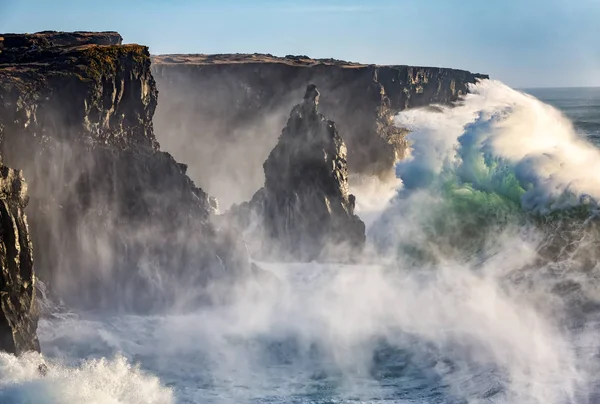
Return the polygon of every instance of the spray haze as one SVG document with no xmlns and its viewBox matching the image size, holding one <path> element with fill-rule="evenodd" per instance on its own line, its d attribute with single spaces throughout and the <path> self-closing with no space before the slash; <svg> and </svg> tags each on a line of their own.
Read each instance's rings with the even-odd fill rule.
<svg viewBox="0 0 600 404">
<path fill-rule="evenodd" d="M 596 276 L 599 225 L 594 215 L 598 189 L 597 150 L 580 138 L 570 122 L 555 109 L 495 81 L 481 81 L 451 107 L 408 109 L 437 102 L 449 104 L 478 76 L 466 72 L 424 68 L 361 66 L 296 57 L 262 71 L 240 67 L 259 84 L 275 76 L 286 85 L 259 85 L 241 80 L 203 80 L 204 88 L 193 88 L 184 75 L 177 86 L 160 88 L 167 106 L 157 121 L 158 139 L 154 138 L 151 117 L 157 100 L 147 50 L 133 47 L 99 80 L 89 80 L 91 98 L 76 98 L 83 92 L 66 90 L 53 104 L 73 106 L 84 126 L 67 111 L 52 108 L 44 95 L 23 116 L 35 116 L 23 126 L 14 118 L 2 146 L 9 164 L 22 168 L 31 185 L 31 219 L 41 277 L 67 305 L 57 306 L 46 300 L 38 332 L 48 372 L 39 372 L 40 356 L 0 356 L 0 397 L 9 402 L 274 402 L 373 401 L 565 403 L 594 402 L 595 392 L 598 283 Z M 250 198 L 264 180 L 284 223 L 292 253 L 299 233 L 321 250 L 337 243 L 336 234 L 306 230 L 307 217 L 319 229 L 334 211 L 362 232 L 369 230 L 365 249 L 331 248 L 327 263 L 310 262 L 317 254 L 300 257 L 308 262 L 251 262 L 246 242 L 277 252 L 277 237 L 233 226 L 227 215 L 214 215 L 214 201 L 186 175 L 186 171 L 229 204 Z M 283 120 L 312 74 L 302 65 L 315 64 L 315 72 L 335 68 L 322 93 L 338 88 L 323 104 L 340 123 L 339 131 L 317 111 L 318 93 L 312 85 L 303 103 L 295 107 L 282 134 Z M 394 164 L 406 145 L 403 130 L 389 126 L 392 113 L 401 109 L 395 124 L 410 131 L 410 157 Z M 194 73 L 224 70 L 209 63 L 189 67 Z M 188 168 L 158 148 L 157 140 L 188 163 Z M 274 145 L 273 160 L 261 169 Z M 317 142 L 305 154 L 306 139 Z M 337 235 L 349 236 L 349 230 L 340 226 Z M 43 51 L 63 57 L 63 49 Z M 126 78 L 119 66 L 132 67 Z M 300 154 L 300 165 L 288 164 Z"/>
<path fill-rule="evenodd" d="M 40 339 L 53 376 L 44 380 L 29 373 L 29 359 L 0 358 L 0 372 L 11 372 L 9 397 L 23 397 L 32 381 L 64 398 L 61 402 L 77 402 L 83 392 L 69 397 L 71 378 L 78 377 L 102 387 L 108 396 L 96 402 L 140 402 L 130 392 L 139 389 L 153 396 L 146 402 L 253 402 L 257 400 L 309 402 L 321 400 L 398 402 L 401 396 L 424 402 L 576 403 L 594 401 L 595 356 L 598 351 L 595 264 L 587 262 L 595 247 L 586 244 L 586 228 L 576 227 L 575 240 L 556 239 L 562 227 L 551 227 L 553 215 L 544 222 L 533 221 L 546 209 L 577 208 L 582 195 L 594 195 L 594 172 L 574 172 L 594 156 L 595 149 L 577 136 L 569 122 L 557 111 L 498 82 L 484 81 L 471 88 L 473 92 L 452 108 L 406 110 L 397 117 L 397 124 L 411 129 L 412 157 L 397 164 L 399 179 L 350 176 L 350 191 L 357 195 L 356 212 L 364 217 L 369 233 L 369 246 L 356 265 L 305 263 L 257 263 L 277 281 L 254 281 L 227 288 L 227 304 L 197 307 L 186 313 L 100 317 L 87 314 L 62 313 L 40 321 Z M 112 389 L 115 373 L 126 381 L 118 392 Z M 589 217 L 578 211 L 568 221 L 581 224 Z M 579 254 L 563 253 L 564 243 L 576 244 Z M 540 257 L 549 242 L 558 252 Z M 192 286 L 176 285 L 179 294 L 184 297 Z M 507 147 L 518 138 L 521 148 Z M 67 364 L 55 363 L 53 358 L 66 358 Z M 81 362 L 82 349 L 91 360 Z M 140 363 L 140 371 L 127 363 Z"/>
</svg>

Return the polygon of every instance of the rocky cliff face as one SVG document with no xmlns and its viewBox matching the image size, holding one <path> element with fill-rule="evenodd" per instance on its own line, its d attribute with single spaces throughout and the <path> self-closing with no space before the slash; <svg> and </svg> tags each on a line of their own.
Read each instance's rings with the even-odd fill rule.
<svg viewBox="0 0 600 404">
<path fill-rule="evenodd" d="M 120 35 L 111 33 L 81 33 L 71 34 L 48 32 L 25 36 L 1 35 L 3 44 L 0 56 L 0 118 L 1 150 L 6 164 L 22 169 L 30 185 L 31 200 L 29 214 L 39 276 L 68 303 L 87 305 L 97 308 L 118 306 L 143 310 L 165 305 L 204 299 L 202 288 L 212 280 L 249 271 L 249 264 L 242 245 L 229 235 L 218 232 L 208 221 L 215 202 L 186 176 L 186 166 L 178 163 L 168 154 L 160 151 L 153 129 L 152 118 L 157 102 L 157 90 L 151 73 L 148 48 L 136 45 L 120 45 Z M 180 284 L 198 285 L 198 294 L 191 296 L 177 296 Z"/>
<path fill-rule="evenodd" d="M 345 142 L 338 133 L 334 122 L 326 119 L 318 110 L 320 95 L 315 85 L 309 85 L 302 103 L 294 107 L 277 143 L 264 164 L 265 182 L 264 187 L 258 191 L 249 203 L 233 209 L 233 214 L 255 214 L 259 217 L 268 248 L 260 252 L 263 257 L 270 254 L 270 258 L 309 261 L 317 259 L 326 259 L 334 254 L 339 258 L 347 259 L 353 253 L 360 253 L 365 243 L 365 225 L 354 213 L 355 197 L 348 192 L 348 175 Z"/>
<path fill-rule="evenodd" d="M 27 221 L 24 210 L 28 202 L 27 187 L 20 171 L 14 170 L 4 166 L 0 166 L 0 351 L 18 354 L 27 351 L 39 351 L 40 348 L 36 334 L 37 322 L 37 311 L 35 305 L 35 278 L 33 266 L 32 247 L 30 239 Z"/>
<path fill-rule="evenodd" d="M 467 85 L 487 76 L 451 69 L 421 67 L 364 65 L 333 60 L 314 60 L 303 56 L 279 58 L 258 54 L 254 55 L 166 55 L 154 57 L 152 69 L 161 93 L 161 100 L 155 116 L 155 123 L 161 144 L 179 159 L 189 164 L 191 176 L 202 186 L 221 200 L 225 206 L 248 199 L 264 180 L 261 165 L 277 142 L 279 131 L 284 124 L 288 113 L 308 84 L 315 83 L 323 93 L 320 104 L 321 111 L 337 123 L 348 147 L 348 165 L 351 173 L 387 175 L 396 160 L 403 157 L 407 147 L 403 131 L 392 126 L 392 118 L 399 110 L 437 103 L 447 104 L 467 92 Z M 207 176 L 209 166 L 213 175 Z"/>
</svg>

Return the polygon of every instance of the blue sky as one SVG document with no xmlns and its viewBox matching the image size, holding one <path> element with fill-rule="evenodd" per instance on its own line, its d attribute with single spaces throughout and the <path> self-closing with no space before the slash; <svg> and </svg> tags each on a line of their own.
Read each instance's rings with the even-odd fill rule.
<svg viewBox="0 0 600 404">
<path fill-rule="evenodd" d="M 367 63 L 421 65 L 451 67 L 486 73 L 515 87 L 554 86 L 600 86 L 600 0 L 348 0 L 344 1 L 334 0 L 261 0 L 255 1 L 227 0 L 83 0 L 0 0 L 0 32 L 33 32 L 43 30 L 118 30 L 127 42 L 149 45 L 152 53 L 241 53 L 304 54 L 314 57 L 331 57 Z"/>
</svg>

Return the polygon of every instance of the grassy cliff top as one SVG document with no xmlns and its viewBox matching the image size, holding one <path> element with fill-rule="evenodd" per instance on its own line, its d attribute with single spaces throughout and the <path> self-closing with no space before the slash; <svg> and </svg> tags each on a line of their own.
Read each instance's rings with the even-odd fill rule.
<svg viewBox="0 0 600 404">
<path fill-rule="evenodd" d="M 0 34 L 0 49 L 5 48 L 33 47 L 31 46 L 44 47 L 73 46 L 94 44 L 97 45 L 121 45 L 123 39 L 119 33 L 111 31 L 101 32 L 86 32 L 82 31 L 72 32 L 48 31 L 43 32 L 18 34 L 8 33 L 4 34 Z"/>
<path fill-rule="evenodd" d="M 6 84 L 6 80 L 14 81 L 41 80 L 47 77 L 59 75 L 64 76 L 75 75 L 81 80 L 92 79 L 97 80 L 100 76 L 114 73 L 119 65 L 124 61 L 142 65 L 150 62 L 148 48 L 144 46 L 134 44 L 124 45 L 100 45 L 86 44 L 73 46 L 42 47 L 32 46 L 28 47 L 10 48 L 0 51 L 0 83 Z"/>
<path fill-rule="evenodd" d="M 181 64 L 202 65 L 225 64 L 271 63 L 277 63 L 296 66 L 333 65 L 345 67 L 362 67 L 367 65 L 362 64 L 333 59 L 314 59 L 307 56 L 300 56 L 288 55 L 284 57 L 279 57 L 268 54 L 260 54 L 256 53 L 254 54 L 176 54 L 152 55 L 152 61 L 156 64 Z"/>
<path fill-rule="evenodd" d="M 196 65 L 200 66 L 217 65 L 260 64 L 281 64 L 289 66 L 302 67 L 325 66 L 336 66 L 342 68 L 362 68 L 371 66 L 390 67 L 411 67 L 423 69 L 440 69 L 452 71 L 465 71 L 457 69 L 400 65 L 386 65 L 366 64 L 335 59 L 331 58 L 323 59 L 317 59 L 302 55 L 287 55 L 283 57 L 276 56 L 269 54 L 256 53 L 252 54 L 173 54 L 151 55 L 153 65 Z M 474 74 L 483 78 L 487 78 L 487 75 Z"/>
</svg>

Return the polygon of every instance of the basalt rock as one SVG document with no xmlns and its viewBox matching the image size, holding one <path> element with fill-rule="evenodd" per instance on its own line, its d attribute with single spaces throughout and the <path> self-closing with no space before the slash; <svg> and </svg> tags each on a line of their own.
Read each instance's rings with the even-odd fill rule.
<svg viewBox="0 0 600 404">
<path fill-rule="evenodd" d="M 318 112 L 319 93 L 315 85 L 308 85 L 303 103 L 294 107 L 276 146 L 271 152 L 264 164 L 265 183 L 263 188 L 257 192 L 250 203 L 234 209 L 234 213 L 248 214 L 248 210 L 254 211 L 261 218 L 267 240 L 268 251 L 262 251 L 263 255 L 274 252 L 276 258 L 306 261 L 332 258 L 345 260 L 350 256 L 361 251 L 365 242 L 365 225 L 354 213 L 355 197 L 348 192 L 348 174 L 346 156 L 346 146 L 333 121 L 328 120 Z"/>
<path fill-rule="evenodd" d="M 152 119 L 157 103 L 158 92 L 151 73 L 148 48 L 137 45 L 120 45 L 119 34 L 40 34 L 22 36 L 20 45 L 17 37 L 3 34 L 5 46 L 0 56 L 0 147 L 6 164 L 23 169 L 30 186 L 29 216 L 39 277 L 67 304 L 98 308 L 116 308 L 146 310 L 210 299 L 204 291 L 213 282 L 235 278 L 251 272 L 250 263 L 243 245 L 234 235 L 218 230 L 211 224 L 210 217 L 215 209 L 215 201 L 185 175 L 186 167 L 161 150 L 154 134 Z M 48 39 L 41 45 L 30 45 L 30 37 Z M 184 296 L 179 292 L 184 289 L 191 293 Z"/>
<path fill-rule="evenodd" d="M 189 164 L 189 175 L 210 193 L 218 197 L 224 206 L 248 200 L 264 180 L 261 166 L 277 142 L 280 130 L 285 124 L 288 113 L 302 95 L 307 85 L 313 83 L 323 92 L 319 109 L 337 123 L 348 148 L 348 169 L 351 174 L 390 175 L 394 163 L 405 155 L 408 146 L 404 136 L 406 131 L 394 127 L 392 119 L 400 110 L 435 104 L 449 104 L 468 92 L 468 84 L 487 77 L 461 70 L 427 67 L 366 65 L 330 59 L 312 59 L 305 56 L 288 56 L 282 58 L 261 54 L 228 54 L 224 55 L 154 55 L 152 69 L 162 96 L 154 119 L 161 145 L 178 159 Z"/>
<path fill-rule="evenodd" d="M 27 221 L 24 210 L 28 202 L 27 187 L 20 171 L 14 170 L 2 165 L 0 169 L 0 351 L 18 354 L 28 351 L 39 351 L 40 349 L 36 333 L 38 319 L 35 304 L 35 278 L 33 265 L 32 246 L 30 239 Z"/>
</svg>

